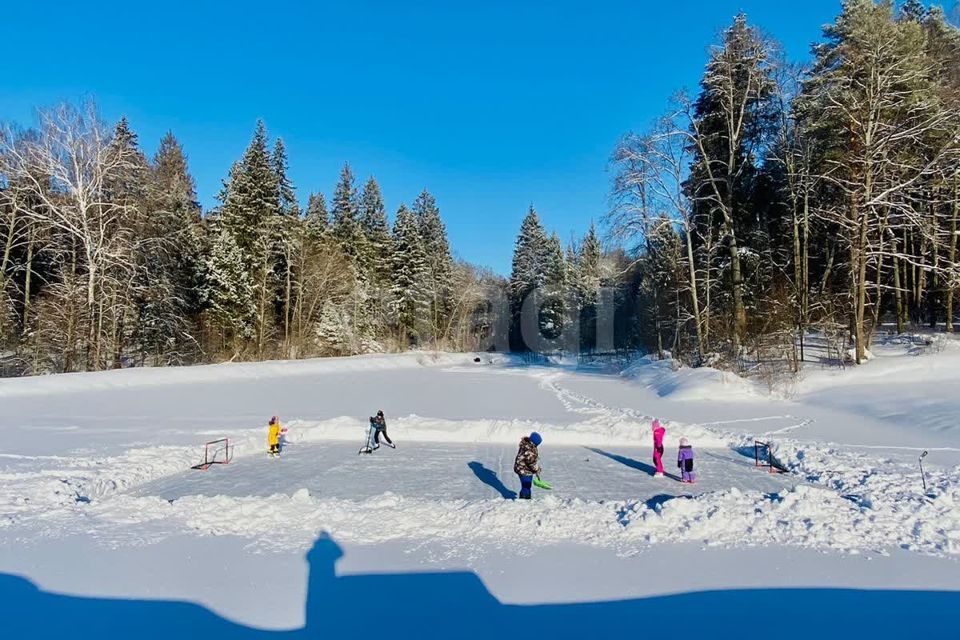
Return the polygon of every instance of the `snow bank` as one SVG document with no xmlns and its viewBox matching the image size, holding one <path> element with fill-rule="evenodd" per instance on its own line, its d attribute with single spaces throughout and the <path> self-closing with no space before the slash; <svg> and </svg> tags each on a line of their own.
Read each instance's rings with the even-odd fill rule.
<svg viewBox="0 0 960 640">
<path fill-rule="evenodd" d="M 389 433 L 406 442 L 480 443 L 484 442 L 514 444 L 523 436 L 535 431 L 539 432 L 550 446 L 565 445 L 615 445 L 632 444 L 649 437 L 649 421 L 644 419 L 638 421 L 627 417 L 598 416 L 578 423 L 559 425 L 530 420 L 466 420 L 460 421 L 410 415 L 389 420 Z M 341 417 L 332 420 L 314 421 L 295 420 L 288 423 L 291 442 L 314 442 L 326 440 L 349 440 L 362 442 L 369 422 L 348 417 Z M 676 447 L 680 437 L 687 437 L 701 448 L 723 448 L 728 446 L 730 437 L 697 425 L 679 425 L 671 422 L 665 444 L 670 447 Z M 255 450 L 260 451 L 259 440 L 263 439 L 261 433 Z"/>
<path fill-rule="evenodd" d="M 479 543 L 501 544 L 523 551 L 548 543 L 577 542 L 612 548 L 623 554 L 634 553 L 640 546 L 693 541 L 711 546 L 787 545 L 797 547 L 883 554 L 895 546 L 933 554 L 960 554 L 959 492 L 955 489 L 931 502 L 916 496 L 900 502 L 899 508 L 857 502 L 824 487 L 799 486 L 793 490 L 770 494 L 733 489 L 689 498 L 676 498 L 654 506 L 644 501 L 587 501 L 541 494 L 533 503 L 501 500 L 426 500 L 389 493 L 359 501 L 312 497 L 306 489 L 269 497 L 190 496 L 170 502 L 158 498 L 122 496 L 87 510 L 106 528 L 110 523 L 145 524 L 161 521 L 167 526 L 177 524 L 205 535 L 240 535 L 265 552 L 276 546 L 278 530 L 283 532 L 284 542 L 305 550 L 321 531 L 328 531 L 344 542 L 359 544 L 428 539 L 467 554 Z"/>
<path fill-rule="evenodd" d="M 222 382 L 233 380 L 268 380 L 287 377 L 329 375 L 367 371 L 400 370 L 428 366 L 476 365 L 473 359 L 479 357 L 485 365 L 504 361 L 502 356 L 487 354 L 432 352 L 423 351 L 398 354 L 381 354 L 336 358 L 238 363 L 227 363 L 178 367 L 150 367 L 83 373 L 72 373 L 30 377 L 0 379 L 0 397 L 126 389 L 165 385 Z"/>
<path fill-rule="evenodd" d="M 652 390 L 660 396 L 675 400 L 692 401 L 696 400 L 729 401 L 758 400 L 764 398 L 764 394 L 751 382 L 735 374 L 708 367 L 691 368 L 683 366 L 673 360 L 656 360 L 649 357 L 645 357 L 637 360 L 622 372 L 623 377 Z"/>
</svg>

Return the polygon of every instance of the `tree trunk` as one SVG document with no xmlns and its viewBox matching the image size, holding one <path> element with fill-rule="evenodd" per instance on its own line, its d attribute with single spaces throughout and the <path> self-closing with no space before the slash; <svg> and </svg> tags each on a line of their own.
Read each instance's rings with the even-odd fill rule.
<svg viewBox="0 0 960 640">
<path fill-rule="evenodd" d="M 704 341 L 699 302 L 699 297 L 696 274 L 696 266 L 695 262 L 691 236 L 692 230 L 689 224 L 686 231 L 686 249 L 688 265 L 688 270 L 692 305 L 696 332 L 698 360 L 702 362 L 704 354 Z"/>
<path fill-rule="evenodd" d="M 12 211 L 9 217 L 7 236 L 6 236 L 2 260 L 0 263 L 0 296 L 4 295 L 6 291 L 7 281 L 7 270 L 10 260 L 16 228 L 16 219 Z"/>
<path fill-rule="evenodd" d="M 861 364 L 865 358 L 864 329 L 867 285 L 867 260 L 866 251 L 868 235 L 868 222 L 866 213 L 855 202 L 852 207 L 854 219 L 858 221 L 859 226 L 855 245 L 855 257 L 856 261 L 851 264 L 856 266 L 853 272 L 854 281 L 853 285 L 855 302 L 854 325 L 856 364 Z M 868 172 L 866 195 L 870 195 L 870 177 Z"/>
<path fill-rule="evenodd" d="M 34 225 L 30 223 L 28 229 L 28 236 L 25 277 L 21 337 L 27 333 L 29 328 L 31 310 L 32 278 L 32 271 L 34 256 Z"/>
<path fill-rule="evenodd" d="M 263 360 L 264 352 L 266 313 L 268 270 L 269 263 L 266 256 L 266 251 L 264 251 L 264 260 L 261 267 L 260 290 L 260 296 L 258 308 L 257 347 L 257 360 Z"/>
<path fill-rule="evenodd" d="M 956 176 L 954 182 L 954 190 L 952 202 L 952 212 L 950 228 L 949 257 L 949 263 L 952 268 L 956 268 L 957 246 L 958 215 L 960 215 L 960 176 Z M 953 317 L 954 313 L 955 283 L 955 275 L 947 283 L 945 288 L 946 302 L 946 330 L 949 334 L 954 332 L 954 326 Z"/>
<path fill-rule="evenodd" d="M 905 330 L 903 319 L 904 308 L 903 295 L 900 273 L 900 261 L 896 253 L 898 248 L 894 245 L 893 268 L 894 290 L 897 333 L 902 334 Z"/>
<path fill-rule="evenodd" d="M 731 263 L 732 294 L 734 309 L 734 331 L 733 335 L 734 345 L 734 350 L 738 352 L 745 333 L 746 325 L 746 314 L 742 291 L 742 274 L 739 250 L 732 219 L 725 213 L 725 221 L 726 233 L 729 238 L 729 252 Z"/>
</svg>

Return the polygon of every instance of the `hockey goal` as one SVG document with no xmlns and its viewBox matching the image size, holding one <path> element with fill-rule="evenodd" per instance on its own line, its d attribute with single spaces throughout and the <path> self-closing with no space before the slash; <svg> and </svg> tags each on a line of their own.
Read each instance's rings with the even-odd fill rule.
<svg viewBox="0 0 960 640">
<path fill-rule="evenodd" d="M 232 460 L 233 454 L 233 449 L 229 442 L 228 437 L 207 442 L 204 445 L 203 459 L 198 464 L 193 466 L 192 469 L 201 470 L 207 470 L 211 465 L 218 464 L 227 464 Z"/>
<path fill-rule="evenodd" d="M 787 470 L 772 454 L 770 443 L 755 440 L 754 448 L 755 450 L 755 466 L 761 468 L 765 468 L 769 469 L 769 473 L 785 473 Z"/>
</svg>

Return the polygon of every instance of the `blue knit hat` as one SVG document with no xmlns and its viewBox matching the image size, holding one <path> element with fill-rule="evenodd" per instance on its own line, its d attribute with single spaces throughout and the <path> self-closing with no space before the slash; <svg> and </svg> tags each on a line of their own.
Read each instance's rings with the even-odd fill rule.
<svg viewBox="0 0 960 640">
<path fill-rule="evenodd" d="M 539 446 L 543 440 L 542 436 L 536 432 L 532 432 L 529 437 L 535 446 Z"/>
</svg>

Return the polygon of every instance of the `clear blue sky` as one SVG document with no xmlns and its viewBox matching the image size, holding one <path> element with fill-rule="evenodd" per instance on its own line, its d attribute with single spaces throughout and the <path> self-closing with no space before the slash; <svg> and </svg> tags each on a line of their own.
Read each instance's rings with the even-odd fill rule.
<svg viewBox="0 0 960 640">
<path fill-rule="evenodd" d="M 0 78 L 0 119 L 31 123 L 34 107 L 92 94 L 108 121 L 126 114 L 149 154 L 168 128 L 184 143 L 203 205 L 212 206 L 226 171 L 247 145 L 257 118 L 263 118 L 271 135 L 284 137 L 300 201 L 315 189 L 330 195 L 342 163 L 349 160 L 361 182 L 372 174 L 380 181 L 391 214 L 426 186 L 438 198 L 455 252 L 464 259 L 508 273 L 515 234 L 530 202 L 536 206 L 546 225 L 567 240 L 604 215 L 610 180 L 606 161 L 619 136 L 627 130 L 642 128 L 663 110 L 670 94 L 682 87 L 695 87 L 705 62 L 707 48 L 738 11 L 783 43 L 791 59 L 805 58 L 820 29 L 839 12 L 840 0 L 738 0 L 565 2 L 488 1 L 484 2 L 305 2 L 236 0 L 232 2 L 35 2 L 10 0 L 0 23 L 0 50 L 6 65 Z"/>
</svg>

